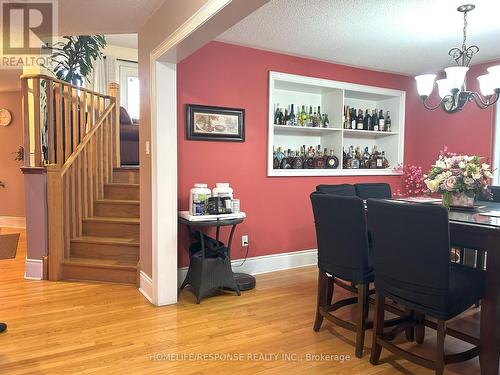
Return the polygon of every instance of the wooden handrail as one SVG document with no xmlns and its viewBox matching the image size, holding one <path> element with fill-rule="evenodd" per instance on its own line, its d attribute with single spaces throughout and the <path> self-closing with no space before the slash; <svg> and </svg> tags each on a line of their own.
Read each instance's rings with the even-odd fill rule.
<svg viewBox="0 0 500 375">
<path fill-rule="evenodd" d="M 90 94 L 107 99 L 109 99 L 112 97 L 108 95 L 100 93 L 97 92 L 89 89 L 71 84 L 67 82 L 47 75 L 41 74 L 24 74 L 20 76 L 21 80 L 34 79 L 38 79 L 49 80 L 56 83 L 62 84 L 87 93 Z"/>
<path fill-rule="evenodd" d="M 63 166 L 61 170 L 61 174 L 64 175 L 79 156 L 94 135 L 104 123 L 107 118 L 114 109 L 115 107 L 115 103 L 111 103 L 103 114 L 100 118 L 98 122 L 95 124 L 91 130 L 84 138 L 72 154 L 66 161 Z"/>
</svg>

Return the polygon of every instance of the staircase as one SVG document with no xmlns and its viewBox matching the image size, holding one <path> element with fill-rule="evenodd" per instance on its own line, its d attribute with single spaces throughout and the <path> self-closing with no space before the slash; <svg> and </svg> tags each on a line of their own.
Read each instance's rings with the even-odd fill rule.
<svg viewBox="0 0 500 375">
<path fill-rule="evenodd" d="M 69 257 L 65 258 L 62 263 L 62 278 L 70 280 L 86 280 L 133 284 L 137 284 L 137 267 L 139 256 L 139 168 L 114 168 L 112 182 L 104 185 L 104 198 L 93 203 L 93 216 L 82 220 L 82 236 L 70 239 Z"/>
</svg>

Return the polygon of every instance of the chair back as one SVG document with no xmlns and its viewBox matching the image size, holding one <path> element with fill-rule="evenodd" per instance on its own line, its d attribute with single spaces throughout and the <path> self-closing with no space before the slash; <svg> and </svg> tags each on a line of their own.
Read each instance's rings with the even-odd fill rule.
<svg viewBox="0 0 500 375">
<path fill-rule="evenodd" d="M 391 188 L 389 184 L 385 183 L 360 183 L 354 185 L 356 191 L 356 195 L 361 198 L 366 200 L 371 198 L 380 199 L 390 199 L 392 196 Z"/>
<path fill-rule="evenodd" d="M 379 293 L 421 311 L 445 311 L 449 302 L 450 280 L 450 250 L 448 212 L 445 207 L 383 200 L 369 199 L 367 203 L 367 210 L 368 226 L 371 233 L 373 248 L 375 276 L 375 287 Z"/>
<path fill-rule="evenodd" d="M 316 187 L 316 191 L 322 193 L 326 194 L 330 194 L 344 196 L 356 196 L 356 191 L 354 185 L 348 184 L 344 184 L 330 185 L 322 184 L 317 186 Z"/>
<path fill-rule="evenodd" d="M 346 197 L 315 192 L 311 194 L 311 199 L 315 223 L 318 249 L 318 267 L 323 271 L 345 280 L 360 283 L 366 282 L 367 275 L 373 275 L 372 260 L 369 251 L 365 213 L 363 201 L 357 197 Z"/>
</svg>

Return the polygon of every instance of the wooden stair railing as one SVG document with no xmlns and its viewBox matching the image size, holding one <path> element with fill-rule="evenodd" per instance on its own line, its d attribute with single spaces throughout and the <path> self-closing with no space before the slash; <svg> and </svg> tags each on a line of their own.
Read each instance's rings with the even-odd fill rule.
<svg viewBox="0 0 500 375">
<path fill-rule="evenodd" d="M 82 236 L 82 220 L 92 217 L 94 202 L 104 198 L 104 185 L 112 182 L 113 170 L 120 167 L 119 116 L 118 84 L 110 84 L 110 95 L 104 95 L 43 75 L 22 75 L 24 130 L 24 145 L 25 167 L 32 168 L 45 168 L 47 173 L 48 280 L 58 280 L 62 278 L 62 264 L 65 258 L 69 258 L 70 240 Z"/>
</svg>

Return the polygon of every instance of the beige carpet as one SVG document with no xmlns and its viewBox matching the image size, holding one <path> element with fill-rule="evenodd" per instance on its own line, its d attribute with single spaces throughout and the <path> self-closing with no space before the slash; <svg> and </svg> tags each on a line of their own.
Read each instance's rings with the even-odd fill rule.
<svg viewBox="0 0 500 375">
<path fill-rule="evenodd" d="M 6 234 L 0 235 L 0 259 L 11 259 L 15 258 L 17 250 L 20 233 L 13 234 Z"/>
</svg>

